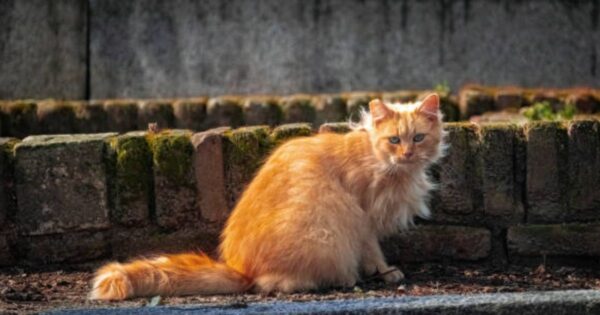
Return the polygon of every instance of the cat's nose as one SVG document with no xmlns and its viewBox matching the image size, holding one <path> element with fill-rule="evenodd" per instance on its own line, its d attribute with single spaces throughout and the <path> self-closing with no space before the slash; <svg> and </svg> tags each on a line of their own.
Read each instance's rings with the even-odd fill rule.
<svg viewBox="0 0 600 315">
<path fill-rule="evenodd" d="M 405 158 L 409 158 L 413 156 L 413 152 L 411 151 L 406 151 L 408 152 L 404 152 L 404 156 Z"/>
</svg>

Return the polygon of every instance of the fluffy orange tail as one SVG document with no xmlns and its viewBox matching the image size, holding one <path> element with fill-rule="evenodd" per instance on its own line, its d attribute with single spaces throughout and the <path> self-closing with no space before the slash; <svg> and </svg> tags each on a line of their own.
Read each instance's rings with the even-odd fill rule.
<svg viewBox="0 0 600 315">
<path fill-rule="evenodd" d="M 186 254 L 170 255 L 161 256 L 153 259 L 143 259 L 124 264 L 116 263 L 109 264 L 98 270 L 93 281 L 93 287 L 90 295 L 90 299 L 109 300 L 120 300 L 136 296 L 173 295 L 216 294 L 237 293 L 247 291 L 252 285 L 252 281 L 242 274 L 232 269 L 225 264 L 217 262 L 203 254 L 187 253 Z"/>
</svg>

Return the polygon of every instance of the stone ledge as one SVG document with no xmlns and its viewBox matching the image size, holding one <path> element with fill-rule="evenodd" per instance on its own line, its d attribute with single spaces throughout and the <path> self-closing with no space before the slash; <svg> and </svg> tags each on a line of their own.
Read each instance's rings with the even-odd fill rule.
<svg viewBox="0 0 600 315">
<path fill-rule="evenodd" d="M 560 315 L 583 314 L 598 314 L 600 310 L 600 292 L 593 290 L 574 290 L 568 291 L 460 295 L 412 296 L 321 301 L 297 302 L 281 301 L 257 303 L 250 303 L 241 309 L 231 305 L 191 305 L 148 307 L 60 310 L 49 312 L 55 315 L 80 314 L 158 314 L 186 313 L 201 314 L 244 314 L 267 313 L 290 314 L 441 314 L 493 314 L 506 315 L 523 314 L 540 315 L 553 314 Z"/>
</svg>

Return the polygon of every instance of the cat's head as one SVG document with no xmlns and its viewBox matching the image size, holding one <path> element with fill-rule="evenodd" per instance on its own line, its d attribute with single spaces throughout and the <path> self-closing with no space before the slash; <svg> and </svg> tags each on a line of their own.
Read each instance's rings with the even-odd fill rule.
<svg viewBox="0 0 600 315">
<path fill-rule="evenodd" d="M 364 117 L 363 126 L 369 132 L 375 155 L 386 165 L 395 169 L 412 169 L 416 166 L 426 166 L 437 161 L 443 154 L 445 148 L 442 115 L 440 111 L 440 97 L 436 94 L 430 94 L 420 101 L 404 104 L 397 103 L 391 104 L 383 102 L 377 98 L 369 103 L 370 112 Z"/>
</svg>

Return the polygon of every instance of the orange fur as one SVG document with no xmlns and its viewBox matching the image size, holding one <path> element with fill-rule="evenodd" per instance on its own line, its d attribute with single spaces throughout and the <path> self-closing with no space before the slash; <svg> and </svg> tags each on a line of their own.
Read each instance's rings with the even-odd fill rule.
<svg viewBox="0 0 600 315">
<path fill-rule="evenodd" d="M 427 217 L 430 213 L 426 205 L 427 193 L 434 187 L 426 175 L 426 168 L 441 156 L 444 146 L 438 95 L 431 95 L 422 101 L 412 104 L 384 104 L 376 99 L 370 103 L 371 114 L 364 113 L 362 122 L 354 127 L 353 131 L 344 135 L 330 133 L 292 140 L 282 145 L 271 155 L 247 188 L 227 222 L 220 247 L 220 262 L 216 262 L 201 254 L 182 254 L 135 261 L 127 264 L 111 263 L 98 270 L 90 297 L 96 299 L 122 299 L 134 296 L 232 293 L 242 292 L 254 287 L 257 292 L 295 292 L 326 286 L 352 286 L 359 278 L 360 270 L 368 274 L 383 273 L 391 269 L 386 263 L 378 242 L 382 238 L 410 225 L 415 216 Z M 394 282 L 404 278 L 400 270 L 385 273 L 384 280 Z M 423 141 L 414 141 L 416 134 L 425 134 Z M 399 137 L 399 143 L 391 143 L 390 137 Z"/>
</svg>

